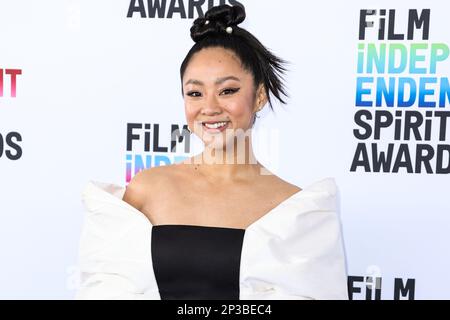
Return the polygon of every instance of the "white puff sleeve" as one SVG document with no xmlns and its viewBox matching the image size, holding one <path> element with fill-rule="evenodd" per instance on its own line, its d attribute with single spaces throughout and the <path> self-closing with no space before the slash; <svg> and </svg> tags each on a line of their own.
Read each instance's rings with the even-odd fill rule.
<svg viewBox="0 0 450 320">
<path fill-rule="evenodd" d="M 82 198 L 86 211 L 80 242 L 79 255 L 80 285 L 76 294 L 75 299 L 160 299 L 158 288 L 154 276 L 151 255 L 151 225 L 145 216 L 133 207 L 122 200 L 125 188 L 120 188 L 116 185 L 90 181 L 83 191 Z"/>
<path fill-rule="evenodd" d="M 326 178 L 307 187 L 283 203 L 248 229 L 245 234 L 241 262 L 241 299 L 348 299 L 346 266 L 337 203 L 337 188 L 333 178 Z"/>
</svg>

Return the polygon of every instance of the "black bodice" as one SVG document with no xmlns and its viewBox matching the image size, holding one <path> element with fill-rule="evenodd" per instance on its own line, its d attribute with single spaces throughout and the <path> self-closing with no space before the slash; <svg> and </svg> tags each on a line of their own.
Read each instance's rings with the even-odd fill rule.
<svg viewBox="0 0 450 320">
<path fill-rule="evenodd" d="M 216 299 L 239 300 L 239 278 L 241 251 L 245 230 L 241 229 L 214 227 L 186 225 L 158 225 L 152 227 L 152 240 L 151 244 L 153 267 L 161 298 L 166 299 Z"/>
</svg>

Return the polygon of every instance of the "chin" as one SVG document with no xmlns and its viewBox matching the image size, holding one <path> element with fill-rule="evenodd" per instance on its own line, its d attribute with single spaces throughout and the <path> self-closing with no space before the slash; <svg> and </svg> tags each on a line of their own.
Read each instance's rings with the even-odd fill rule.
<svg viewBox="0 0 450 320">
<path fill-rule="evenodd" d="M 204 137 L 202 140 L 206 148 L 213 150 L 216 150 L 225 152 L 226 148 L 230 148 L 233 147 L 235 141 L 234 136 L 231 136 L 220 135 L 216 136 L 209 136 L 210 138 L 209 140 L 208 137 Z"/>
</svg>

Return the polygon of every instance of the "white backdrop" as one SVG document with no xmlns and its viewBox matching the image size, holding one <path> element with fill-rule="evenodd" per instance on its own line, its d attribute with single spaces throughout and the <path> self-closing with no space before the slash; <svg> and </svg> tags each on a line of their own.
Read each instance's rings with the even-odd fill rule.
<svg viewBox="0 0 450 320">
<path fill-rule="evenodd" d="M 159 124 L 159 146 L 170 146 L 171 125 L 185 125 L 183 102 L 180 90 L 179 67 L 192 43 L 188 32 L 193 20 L 176 11 L 171 18 L 167 13 L 171 1 L 188 11 L 190 0 L 166 1 L 166 13 L 162 18 L 142 17 L 138 12 L 127 18 L 131 0 L 65 0 L 24 1 L 2 0 L 0 6 L 0 299 L 71 299 L 75 293 L 77 274 L 76 264 L 78 244 L 84 211 L 81 201 L 81 190 L 89 179 L 126 185 L 128 164 L 133 175 L 135 162 L 148 156 L 174 161 L 176 156 L 187 156 L 200 150 L 201 144 L 195 140 L 186 154 L 181 143 L 176 154 L 143 150 L 143 129 L 134 131 L 141 134 L 140 140 L 132 143 L 132 150 L 127 150 L 127 124 L 149 125 L 153 133 Z M 432 173 L 408 173 L 404 167 L 397 172 L 365 172 L 363 167 L 350 171 L 357 144 L 378 142 L 378 148 L 385 150 L 388 143 L 409 144 L 412 156 L 418 143 L 449 145 L 450 128 L 441 126 L 448 133 L 442 142 L 435 136 L 429 141 L 396 141 L 383 131 L 381 139 L 357 140 L 352 131 L 359 128 L 354 119 L 356 112 L 365 108 L 355 106 L 357 76 L 368 76 L 357 73 L 358 44 L 370 43 L 450 43 L 448 12 L 450 5 L 444 1 L 315 1 L 311 2 L 240 0 L 246 6 L 247 18 L 243 25 L 278 55 L 292 63 L 286 81 L 291 96 L 285 109 L 275 104 L 276 114 L 266 110 L 257 122 L 257 129 L 264 133 L 273 129 L 275 139 L 268 144 L 263 134 L 257 153 L 258 158 L 281 177 L 302 187 L 327 176 L 335 177 L 340 190 L 341 216 L 353 299 L 393 299 L 396 293 L 402 298 L 429 299 L 449 299 L 450 241 L 450 201 L 448 197 L 449 175 Z M 413 40 L 376 40 L 380 9 L 395 9 L 395 33 L 406 33 L 409 9 L 428 9 L 430 13 L 429 39 L 422 39 L 422 31 L 417 31 Z M 367 28 L 366 40 L 358 40 L 360 13 L 361 9 L 377 9 L 378 15 L 370 17 L 376 28 Z M 446 78 L 450 72 L 450 62 L 443 58 L 432 77 Z M 408 109 L 421 111 L 449 111 L 448 96 L 442 108 L 421 108 L 416 104 Z M 380 289 L 370 291 L 370 277 L 382 278 Z M 404 76 L 419 79 L 407 71 L 401 74 L 382 74 L 384 78 Z M 12 74 L 16 73 L 16 95 L 12 93 Z M 378 107 L 394 115 L 398 107 Z M 443 163 L 448 165 L 449 157 L 444 151 Z M 425 66 L 429 58 L 428 54 L 419 64 Z M 203 12 L 208 9 L 208 1 L 204 1 Z M 440 95 L 438 90 L 426 100 Z"/>
</svg>

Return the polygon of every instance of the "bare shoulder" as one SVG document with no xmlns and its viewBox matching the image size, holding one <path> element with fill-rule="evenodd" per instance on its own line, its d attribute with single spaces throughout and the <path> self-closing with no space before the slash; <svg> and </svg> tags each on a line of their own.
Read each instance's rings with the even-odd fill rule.
<svg viewBox="0 0 450 320">
<path fill-rule="evenodd" d="M 152 194 L 161 189 L 164 188 L 171 179 L 174 174 L 174 169 L 171 164 L 167 166 L 160 166 L 147 169 L 141 171 L 134 176 L 128 184 L 127 186 L 122 200 L 139 210 L 142 210 L 148 203 Z"/>
<path fill-rule="evenodd" d="M 280 190 L 282 190 L 287 194 L 292 195 L 301 191 L 302 191 L 302 188 L 299 187 L 282 179 L 278 177 L 280 188 Z"/>
<path fill-rule="evenodd" d="M 272 190 L 279 190 L 280 193 L 285 195 L 288 194 L 293 194 L 302 191 L 302 188 L 285 180 L 273 173 L 266 169 L 265 168 L 267 174 L 265 180 L 266 178 L 266 182 L 265 184 Z"/>
</svg>

